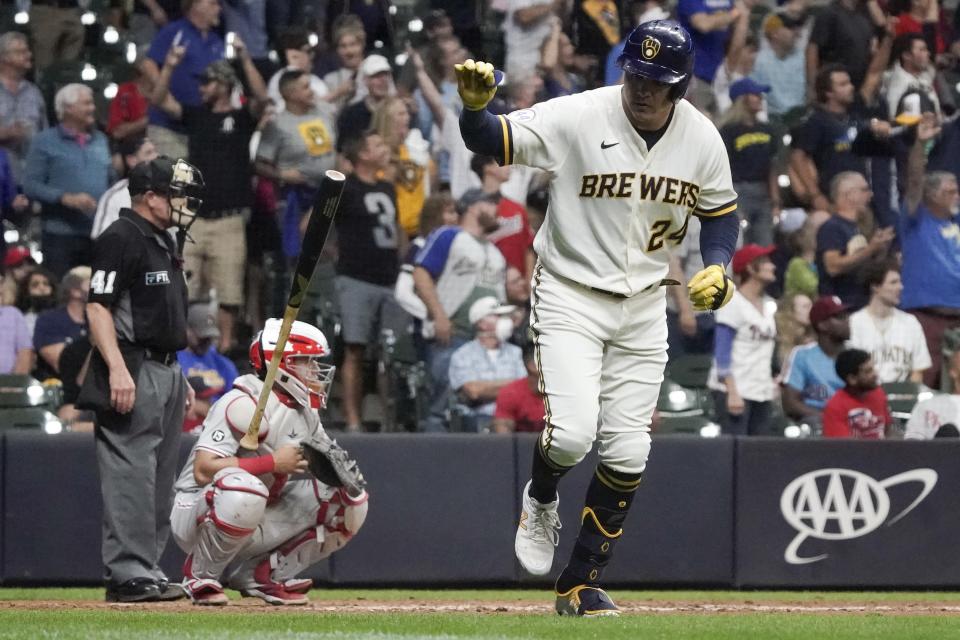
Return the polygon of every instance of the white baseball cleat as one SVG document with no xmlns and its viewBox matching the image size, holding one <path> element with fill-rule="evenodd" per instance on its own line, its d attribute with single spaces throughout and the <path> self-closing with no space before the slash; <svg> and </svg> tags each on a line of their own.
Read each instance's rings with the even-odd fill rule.
<svg viewBox="0 0 960 640">
<path fill-rule="evenodd" d="M 559 542 L 559 532 L 561 525 L 557 511 L 560 498 L 548 504 L 541 504 L 529 495 L 530 480 L 523 490 L 522 507 L 515 542 L 515 554 L 521 565 L 526 571 L 534 575 L 545 575 L 551 570 L 555 548 Z"/>
</svg>

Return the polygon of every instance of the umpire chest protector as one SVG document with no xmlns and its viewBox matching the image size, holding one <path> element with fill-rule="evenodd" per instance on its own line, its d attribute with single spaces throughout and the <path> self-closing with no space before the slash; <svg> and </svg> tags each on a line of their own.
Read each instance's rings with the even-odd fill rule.
<svg viewBox="0 0 960 640">
<path fill-rule="evenodd" d="M 119 341 L 160 352 L 175 352 L 186 347 L 187 288 L 182 263 L 177 254 L 175 244 L 169 233 L 154 226 L 131 209 L 122 209 L 119 218 L 98 238 L 97 259 L 91 279 L 90 301 L 102 304 L 112 311 Z"/>
</svg>

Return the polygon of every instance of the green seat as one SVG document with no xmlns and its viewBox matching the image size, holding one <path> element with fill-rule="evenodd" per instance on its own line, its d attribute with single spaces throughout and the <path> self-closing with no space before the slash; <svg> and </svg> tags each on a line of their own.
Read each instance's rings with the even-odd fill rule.
<svg viewBox="0 0 960 640">
<path fill-rule="evenodd" d="M 693 415 L 681 416 L 668 416 L 661 414 L 655 433 L 659 435 L 666 434 L 677 434 L 690 435 L 700 437 L 715 437 L 720 435 L 720 430 L 718 425 L 702 415 L 698 416 Z M 709 428 L 705 433 L 704 428 Z"/>
<path fill-rule="evenodd" d="M 904 382 L 885 383 L 881 386 L 886 394 L 891 413 L 894 418 L 901 420 L 909 419 L 911 413 L 914 407 L 924 392 L 929 392 L 929 389 L 922 384 L 908 381 Z"/>
<path fill-rule="evenodd" d="M 686 354 L 670 361 L 666 368 L 666 376 L 683 387 L 690 389 L 706 389 L 709 372 L 712 365 L 713 358 L 712 354 Z"/>
<path fill-rule="evenodd" d="M 47 407 L 52 406 L 51 398 L 46 388 L 36 379 L 28 375 L 7 374 L 0 376 L 0 409 L 36 407 Z"/>
</svg>

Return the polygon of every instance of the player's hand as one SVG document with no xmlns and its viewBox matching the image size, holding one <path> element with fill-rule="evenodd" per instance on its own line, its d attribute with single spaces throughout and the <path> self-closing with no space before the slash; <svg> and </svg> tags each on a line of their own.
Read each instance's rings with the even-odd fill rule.
<svg viewBox="0 0 960 640">
<path fill-rule="evenodd" d="M 941 128 L 935 113 L 928 112 L 921 115 L 921 120 L 917 127 L 916 139 L 918 143 L 925 143 L 937 136 L 940 132 Z"/>
<path fill-rule="evenodd" d="M 439 316 L 434 320 L 435 340 L 440 344 L 445 346 L 449 344 L 452 334 L 452 326 L 449 318 L 445 316 Z"/>
<path fill-rule="evenodd" d="M 483 110 L 495 95 L 497 88 L 497 75 L 492 64 L 468 59 L 464 63 L 454 65 L 458 84 L 458 92 L 466 109 L 476 111 Z"/>
<path fill-rule="evenodd" d="M 136 386 L 126 366 L 121 366 L 110 370 L 109 377 L 109 382 L 111 397 L 111 405 L 119 414 L 128 414 L 133 408 L 135 400 L 135 394 Z"/>
<path fill-rule="evenodd" d="M 306 177 L 300 170 L 293 168 L 289 169 L 285 169 L 280 171 L 280 178 L 283 183 L 288 184 L 297 185 L 306 183 Z"/>
<path fill-rule="evenodd" d="M 733 281 L 727 276 L 722 266 L 718 265 L 710 265 L 696 274 L 688 284 L 688 291 L 691 302 L 695 310 L 702 311 L 719 309 L 729 302 L 733 295 L 735 288 Z"/>
<path fill-rule="evenodd" d="M 272 455 L 274 459 L 274 469 L 275 473 L 290 474 L 307 470 L 307 461 L 303 456 L 300 447 L 291 445 L 284 445 L 276 450 Z"/>
</svg>

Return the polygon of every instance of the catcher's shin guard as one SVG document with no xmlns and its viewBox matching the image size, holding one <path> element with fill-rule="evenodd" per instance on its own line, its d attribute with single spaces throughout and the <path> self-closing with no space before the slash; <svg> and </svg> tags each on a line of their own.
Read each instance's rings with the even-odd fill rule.
<svg viewBox="0 0 960 640">
<path fill-rule="evenodd" d="M 209 507 L 198 524 L 197 543 L 189 555 L 184 568 L 185 579 L 219 579 L 221 574 L 262 520 L 269 491 L 258 478 L 238 468 L 230 468 L 218 471 L 204 497 Z"/>
<path fill-rule="evenodd" d="M 636 490 L 640 483 L 640 474 L 627 474 L 614 471 L 599 464 L 588 490 L 582 517 L 581 528 L 570 559 L 557 581 L 556 589 L 558 593 L 564 593 L 581 585 L 596 587 L 600 584 L 603 572 L 611 559 L 614 547 L 623 532 L 622 526 Z"/>
</svg>

